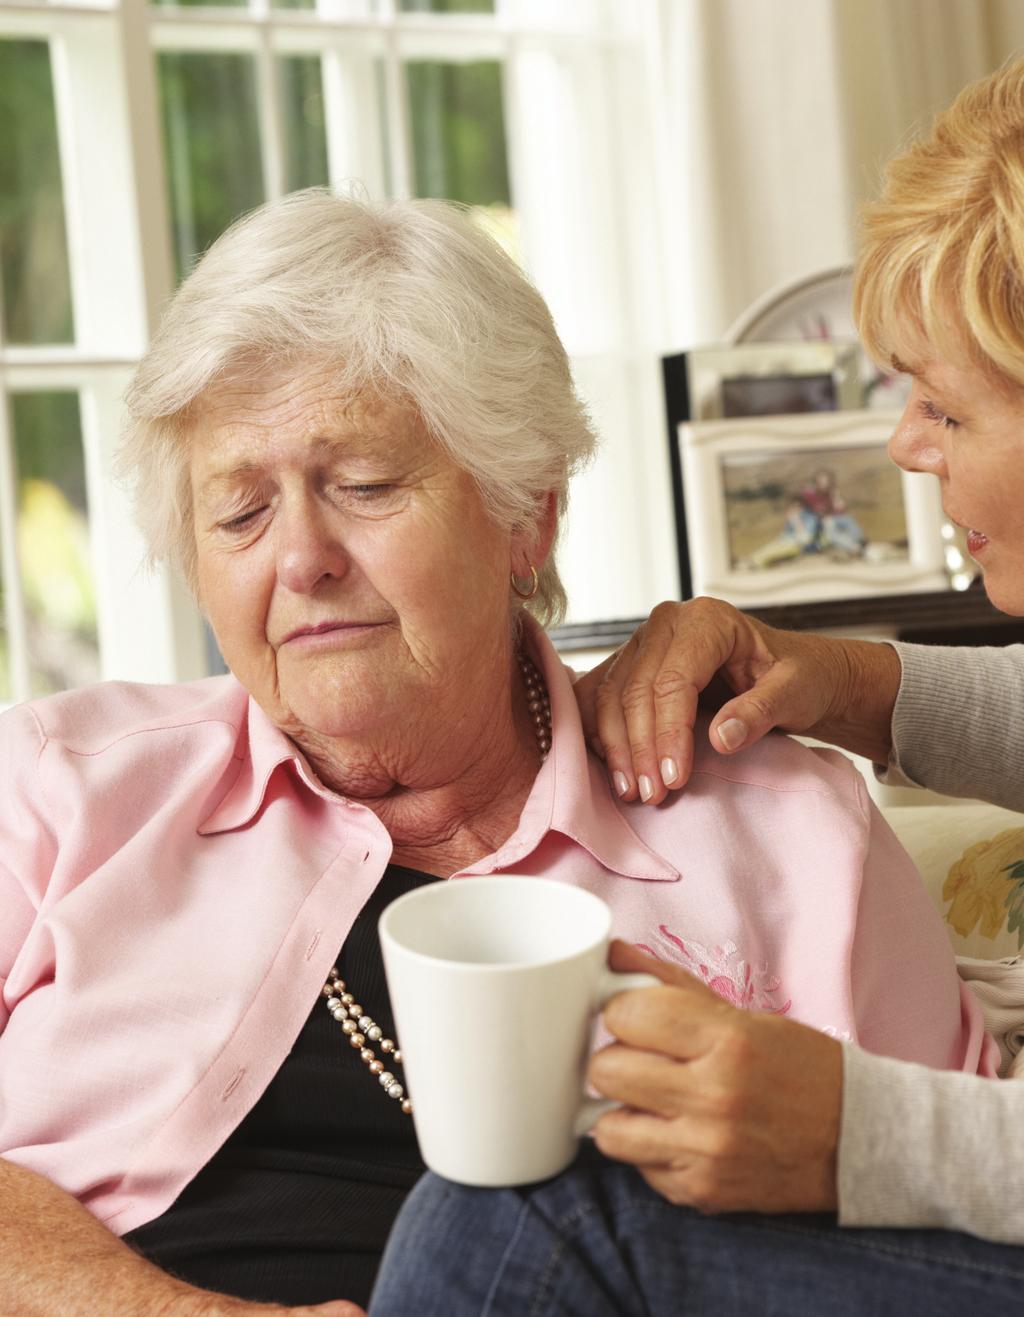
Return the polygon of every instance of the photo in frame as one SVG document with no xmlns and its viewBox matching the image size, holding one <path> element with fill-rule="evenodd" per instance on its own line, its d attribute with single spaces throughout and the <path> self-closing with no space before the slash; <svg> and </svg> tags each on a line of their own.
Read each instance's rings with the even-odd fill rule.
<svg viewBox="0 0 1024 1317">
<path fill-rule="evenodd" d="M 886 446 L 900 413 L 860 410 L 689 422 L 678 425 L 676 470 L 682 488 L 676 491 L 680 560 L 691 595 L 710 594 L 743 606 L 831 600 L 949 589 L 942 533 L 943 516 L 939 486 L 932 476 L 903 473 L 888 460 Z"/>
<path fill-rule="evenodd" d="M 720 345 L 695 349 L 684 354 L 688 403 L 687 414 L 678 419 L 696 421 L 741 417 L 860 409 L 865 405 L 856 344 L 830 341 Z"/>
</svg>

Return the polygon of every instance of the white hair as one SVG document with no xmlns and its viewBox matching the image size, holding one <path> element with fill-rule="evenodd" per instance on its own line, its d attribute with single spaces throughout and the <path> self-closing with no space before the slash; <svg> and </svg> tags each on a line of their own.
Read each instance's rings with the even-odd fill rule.
<svg viewBox="0 0 1024 1317">
<path fill-rule="evenodd" d="M 373 204 L 310 188 L 259 208 L 235 223 L 212 245 L 175 296 L 126 394 L 127 417 L 117 466 L 133 485 L 136 511 L 152 560 L 170 559 L 196 588 L 196 551 L 188 458 L 190 415 L 203 395 L 226 379 L 311 361 L 325 361 L 342 392 L 374 391 L 414 406 L 434 440 L 475 479 L 489 513 L 507 529 L 538 526 L 547 494 L 556 492 L 559 525 L 566 509 L 568 480 L 593 454 L 597 439 L 573 385 L 567 357 L 544 300 L 511 258 L 471 220 L 464 208 L 434 199 Z M 539 590 L 528 606 L 544 625 L 561 619 L 566 597 L 551 555 L 540 574 Z"/>
</svg>

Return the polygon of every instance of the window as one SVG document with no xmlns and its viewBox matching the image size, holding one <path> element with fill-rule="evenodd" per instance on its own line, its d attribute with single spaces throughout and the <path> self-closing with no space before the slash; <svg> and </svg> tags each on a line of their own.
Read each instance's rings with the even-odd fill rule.
<svg viewBox="0 0 1024 1317">
<path fill-rule="evenodd" d="M 674 588 L 674 560 L 657 363 L 663 294 L 658 276 L 650 46 L 655 0 L 622 6 L 613 0 L 222 0 L 215 6 L 171 0 L 20 0 L 0 10 L 0 701 L 107 676 L 174 681 L 208 670 L 203 634 L 194 608 L 174 579 L 141 570 L 142 547 L 109 471 L 119 424 L 119 397 L 174 285 L 231 219 L 264 200 L 307 185 L 360 186 L 371 196 L 446 196 L 463 202 L 529 271 L 551 306 L 581 387 L 606 438 L 602 457 L 577 486 L 561 559 L 575 621 L 635 615 Z"/>
</svg>

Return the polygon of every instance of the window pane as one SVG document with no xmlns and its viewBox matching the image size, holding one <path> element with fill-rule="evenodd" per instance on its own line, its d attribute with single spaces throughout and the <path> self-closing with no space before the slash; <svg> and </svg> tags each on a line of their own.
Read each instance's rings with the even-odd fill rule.
<svg viewBox="0 0 1024 1317">
<path fill-rule="evenodd" d="M 4 583 L 2 573 L 2 546 L 0 546 L 0 701 L 9 702 L 13 695 L 10 679 L 9 646 L 6 623 Z"/>
<path fill-rule="evenodd" d="M 406 64 L 412 131 L 416 196 L 441 197 L 473 205 L 510 204 L 500 64 L 494 60 L 461 64 L 432 61 L 411 61 Z"/>
<path fill-rule="evenodd" d="M 17 479 L 17 538 L 19 566 L 25 602 L 32 694 L 41 694 L 97 681 L 100 674 L 95 594 L 88 539 L 88 513 L 78 394 L 71 391 L 11 395 L 11 406 Z"/>
<path fill-rule="evenodd" d="M 150 0 L 150 3 L 158 7 L 202 7 L 231 8 L 240 7 L 244 8 L 248 6 L 248 0 Z"/>
<path fill-rule="evenodd" d="M 379 0 L 330 0 L 320 6 L 322 14 L 333 21 L 355 20 L 378 16 Z M 318 9 L 318 0 L 270 0 L 271 9 L 312 11 Z"/>
<path fill-rule="evenodd" d="M 406 66 L 412 135 L 415 194 L 420 197 L 436 197 L 459 201 L 475 208 L 477 220 L 514 255 L 518 257 L 518 239 L 515 214 L 511 207 L 502 94 L 502 65 L 496 61 L 457 63 L 430 61 L 409 61 Z"/>
<path fill-rule="evenodd" d="M 459 13 L 494 13 L 494 0 L 400 0 L 399 9 L 403 12 Z"/>
<path fill-rule="evenodd" d="M 230 52 L 160 52 L 158 65 L 177 272 L 179 279 L 188 273 L 196 257 L 241 213 L 261 203 L 265 198 L 259 137 L 255 67 L 252 56 Z"/>
<path fill-rule="evenodd" d="M 71 342 L 73 330 L 68 254 L 49 45 L 38 40 L 0 40 L 0 291 L 5 339 L 20 344 Z"/>
<path fill-rule="evenodd" d="M 284 132 L 288 191 L 308 186 L 321 185 L 328 183 L 328 166 L 324 111 L 321 60 L 316 56 L 280 57 L 278 62 L 280 93 Z"/>
</svg>

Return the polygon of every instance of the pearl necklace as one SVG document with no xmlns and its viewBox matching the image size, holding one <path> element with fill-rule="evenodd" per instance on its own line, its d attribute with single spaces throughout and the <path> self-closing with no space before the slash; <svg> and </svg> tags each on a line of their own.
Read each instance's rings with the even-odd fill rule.
<svg viewBox="0 0 1024 1317">
<path fill-rule="evenodd" d="M 322 990 L 326 1006 L 371 1074 L 375 1076 L 389 1098 L 400 1103 L 403 1114 L 411 1115 L 413 1107 L 402 1084 L 386 1064 L 401 1065 L 403 1058 L 395 1040 L 384 1036 L 381 1027 L 362 1008 L 334 965 Z M 526 690 L 527 703 L 543 764 L 551 748 L 551 716 L 549 696 L 542 675 L 531 658 L 520 650 L 517 659 Z M 375 1044 L 388 1059 L 387 1064 L 377 1056 L 370 1043 Z"/>
</svg>

